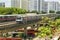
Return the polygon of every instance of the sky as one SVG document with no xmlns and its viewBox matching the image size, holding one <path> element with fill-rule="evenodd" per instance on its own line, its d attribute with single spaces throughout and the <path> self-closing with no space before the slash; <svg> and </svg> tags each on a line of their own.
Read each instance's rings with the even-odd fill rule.
<svg viewBox="0 0 60 40">
<path fill-rule="evenodd" d="M 6 4 L 5 3 L 6 7 L 8 7 L 10 6 L 10 0 L 0 0 L 0 2 L 5 2 Z"/>
<path fill-rule="evenodd" d="M 10 0 L 0 0 L 0 2 L 5 2 L 7 4 L 5 4 L 8 8 L 10 5 Z M 47 1 L 58 1 L 60 4 L 60 0 L 44 0 Z"/>
</svg>

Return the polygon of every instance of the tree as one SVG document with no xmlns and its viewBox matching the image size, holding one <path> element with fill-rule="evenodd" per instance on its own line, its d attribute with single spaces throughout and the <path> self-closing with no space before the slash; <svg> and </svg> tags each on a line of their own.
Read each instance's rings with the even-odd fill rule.
<svg viewBox="0 0 60 40">
<path fill-rule="evenodd" d="M 55 11 L 51 10 L 50 9 L 49 13 L 55 13 Z"/>
<path fill-rule="evenodd" d="M 55 12 L 58 14 L 60 14 L 60 11 Z"/>
<path fill-rule="evenodd" d="M 32 11 L 31 12 L 31 13 L 35 13 L 39 14 L 39 12 L 35 10 L 34 10 Z"/>
<path fill-rule="evenodd" d="M 46 14 L 48 12 L 41 11 L 42 14 Z"/>
<path fill-rule="evenodd" d="M 24 14 L 28 12 L 24 9 L 20 9 L 19 11 L 18 9 L 18 14 Z"/>
<path fill-rule="evenodd" d="M 24 14 L 28 12 L 24 9 L 18 8 L 8 8 L 0 7 L 0 14 L 4 15 L 11 14 Z"/>
</svg>

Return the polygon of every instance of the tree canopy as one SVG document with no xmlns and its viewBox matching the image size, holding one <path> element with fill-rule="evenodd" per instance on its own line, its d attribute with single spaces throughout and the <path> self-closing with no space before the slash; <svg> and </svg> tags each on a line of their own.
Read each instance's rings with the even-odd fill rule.
<svg viewBox="0 0 60 40">
<path fill-rule="evenodd" d="M 55 13 L 55 11 L 54 10 L 50 10 L 49 13 Z"/>
<path fill-rule="evenodd" d="M 60 11 L 55 12 L 58 14 L 60 14 Z"/>
<path fill-rule="evenodd" d="M 35 10 L 31 11 L 31 13 L 43 14 L 45 14 L 48 13 L 43 11 L 39 12 Z"/>
<path fill-rule="evenodd" d="M 46 14 L 48 12 L 41 11 L 42 14 Z"/>
<path fill-rule="evenodd" d="M 29 13 L 35 13 L 39 14 L 41 12 L 39 12 L 35 10 L 34 10 Z"/>
<path fill-rule="evenodd" d="M 25 9 L 17 8 L 5 8 L 1 7 L 0 10 L 0 15 L 4 15 L 11 14 L 25 14 L 27 11 Z"/>
</svg>

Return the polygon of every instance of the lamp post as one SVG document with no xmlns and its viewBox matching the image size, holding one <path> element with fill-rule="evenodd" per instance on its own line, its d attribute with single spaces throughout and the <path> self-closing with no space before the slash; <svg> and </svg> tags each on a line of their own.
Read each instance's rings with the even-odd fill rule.
<svg viewBox="0 0 60 40">
<path fill-rule="evenodd" d="M 48 10 L 47 14 L 49 14 L 49 9 L 50 11 L 49 6 L 50 8 L 49 3 L 48 1 L 48 3 Z"/>
<path fill-rule="evenodd" d="M 24 29 L 24 40 L 26 40 L 27 36 L 27 26 L 25 26 Z M 25 24 L 27 25 L 27 18 L 26 16 L 26 20 Z"/>
</svg>

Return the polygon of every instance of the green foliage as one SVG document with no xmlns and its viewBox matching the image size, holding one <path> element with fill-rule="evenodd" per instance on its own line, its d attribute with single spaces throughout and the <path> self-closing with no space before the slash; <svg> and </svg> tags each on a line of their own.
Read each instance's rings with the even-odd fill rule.
<svg viewBox="0 0 60 40">
<path fill-rule="evenodd" d="M 60 11 L 55 12 L 58 14 L 60 14 Z"/>
<path fill-rule="evenodd" d="M 31 13 L 35 13 L 39 14 L 39 12 L 35 10 L 33 11 L 31 11 Z"/>
<path fill-rule="evenodd" d="M 55 13 L 55 11 L 51 10 L 50 9 L 49 13 Z"/>
<path fill-rule="evenodd" d="M 44 16 L 42 17 L 43 25 L 44 26 L 41 26 L 37 29 L 41 32 L 38 33 L 38 37 L 43 37 L 47 36 L 50 37 L 57 32 L 58 32 L 58 31 L 60 28 L 60 19 L 57 19 L 53 21 L 52 22 L 51 18 L 47 17 L 48 16 Z M 45 23 L 49 24 L 46 26 L 43 24 Z M 47 20 L 47 21 L 46 22 L 46 20 Z"/>
<path fill-rule="evenodd" d="M 42 14 L 46 14 L 48 12 L 41 11 Z"/>
<path fill-rule="evenodd" d="M 40 12 L 39 12 L 35 10 L 31 11 L 31 13 L 35 13 L 40 14 Z M 42 14 L 46 14 L 48 12 L 41 11 L 41 15 Z"/>
<path fill-rule="evenodd" d="M 22 37 L 23 32 L 19 32 L 21 33 L 18 33 L 18 37 Z"/>
<path fill-rule="evenodd" d="M 42 20 L 44 20 L 45 22 L 45 20 L 49 21 L 51 19 L 46 16 L 42 16 Z"/>
<path fill-rule="evenodd" d="M 60 24 L 60 19 L 56 19 L 55 22 L 55 23 L 58 27 Z"/>
<path fill-rule="evenodd" d="M 1 6 L 0 11 L 0 15 L 4 15 L 11 14 L 25 14 L 27 11 L 25 9 L 15 8 L 2 8 Z"/>
<path fill-rule="evenodd" d="M 38 37 L 45 37 L 46 35 L 49 36 L 51 35 L 51 29 L 48 27 L 39 27 L 39 29 L 37 29 L 41 32 L 39 34 L 38 32 Z"/>
</svg>

